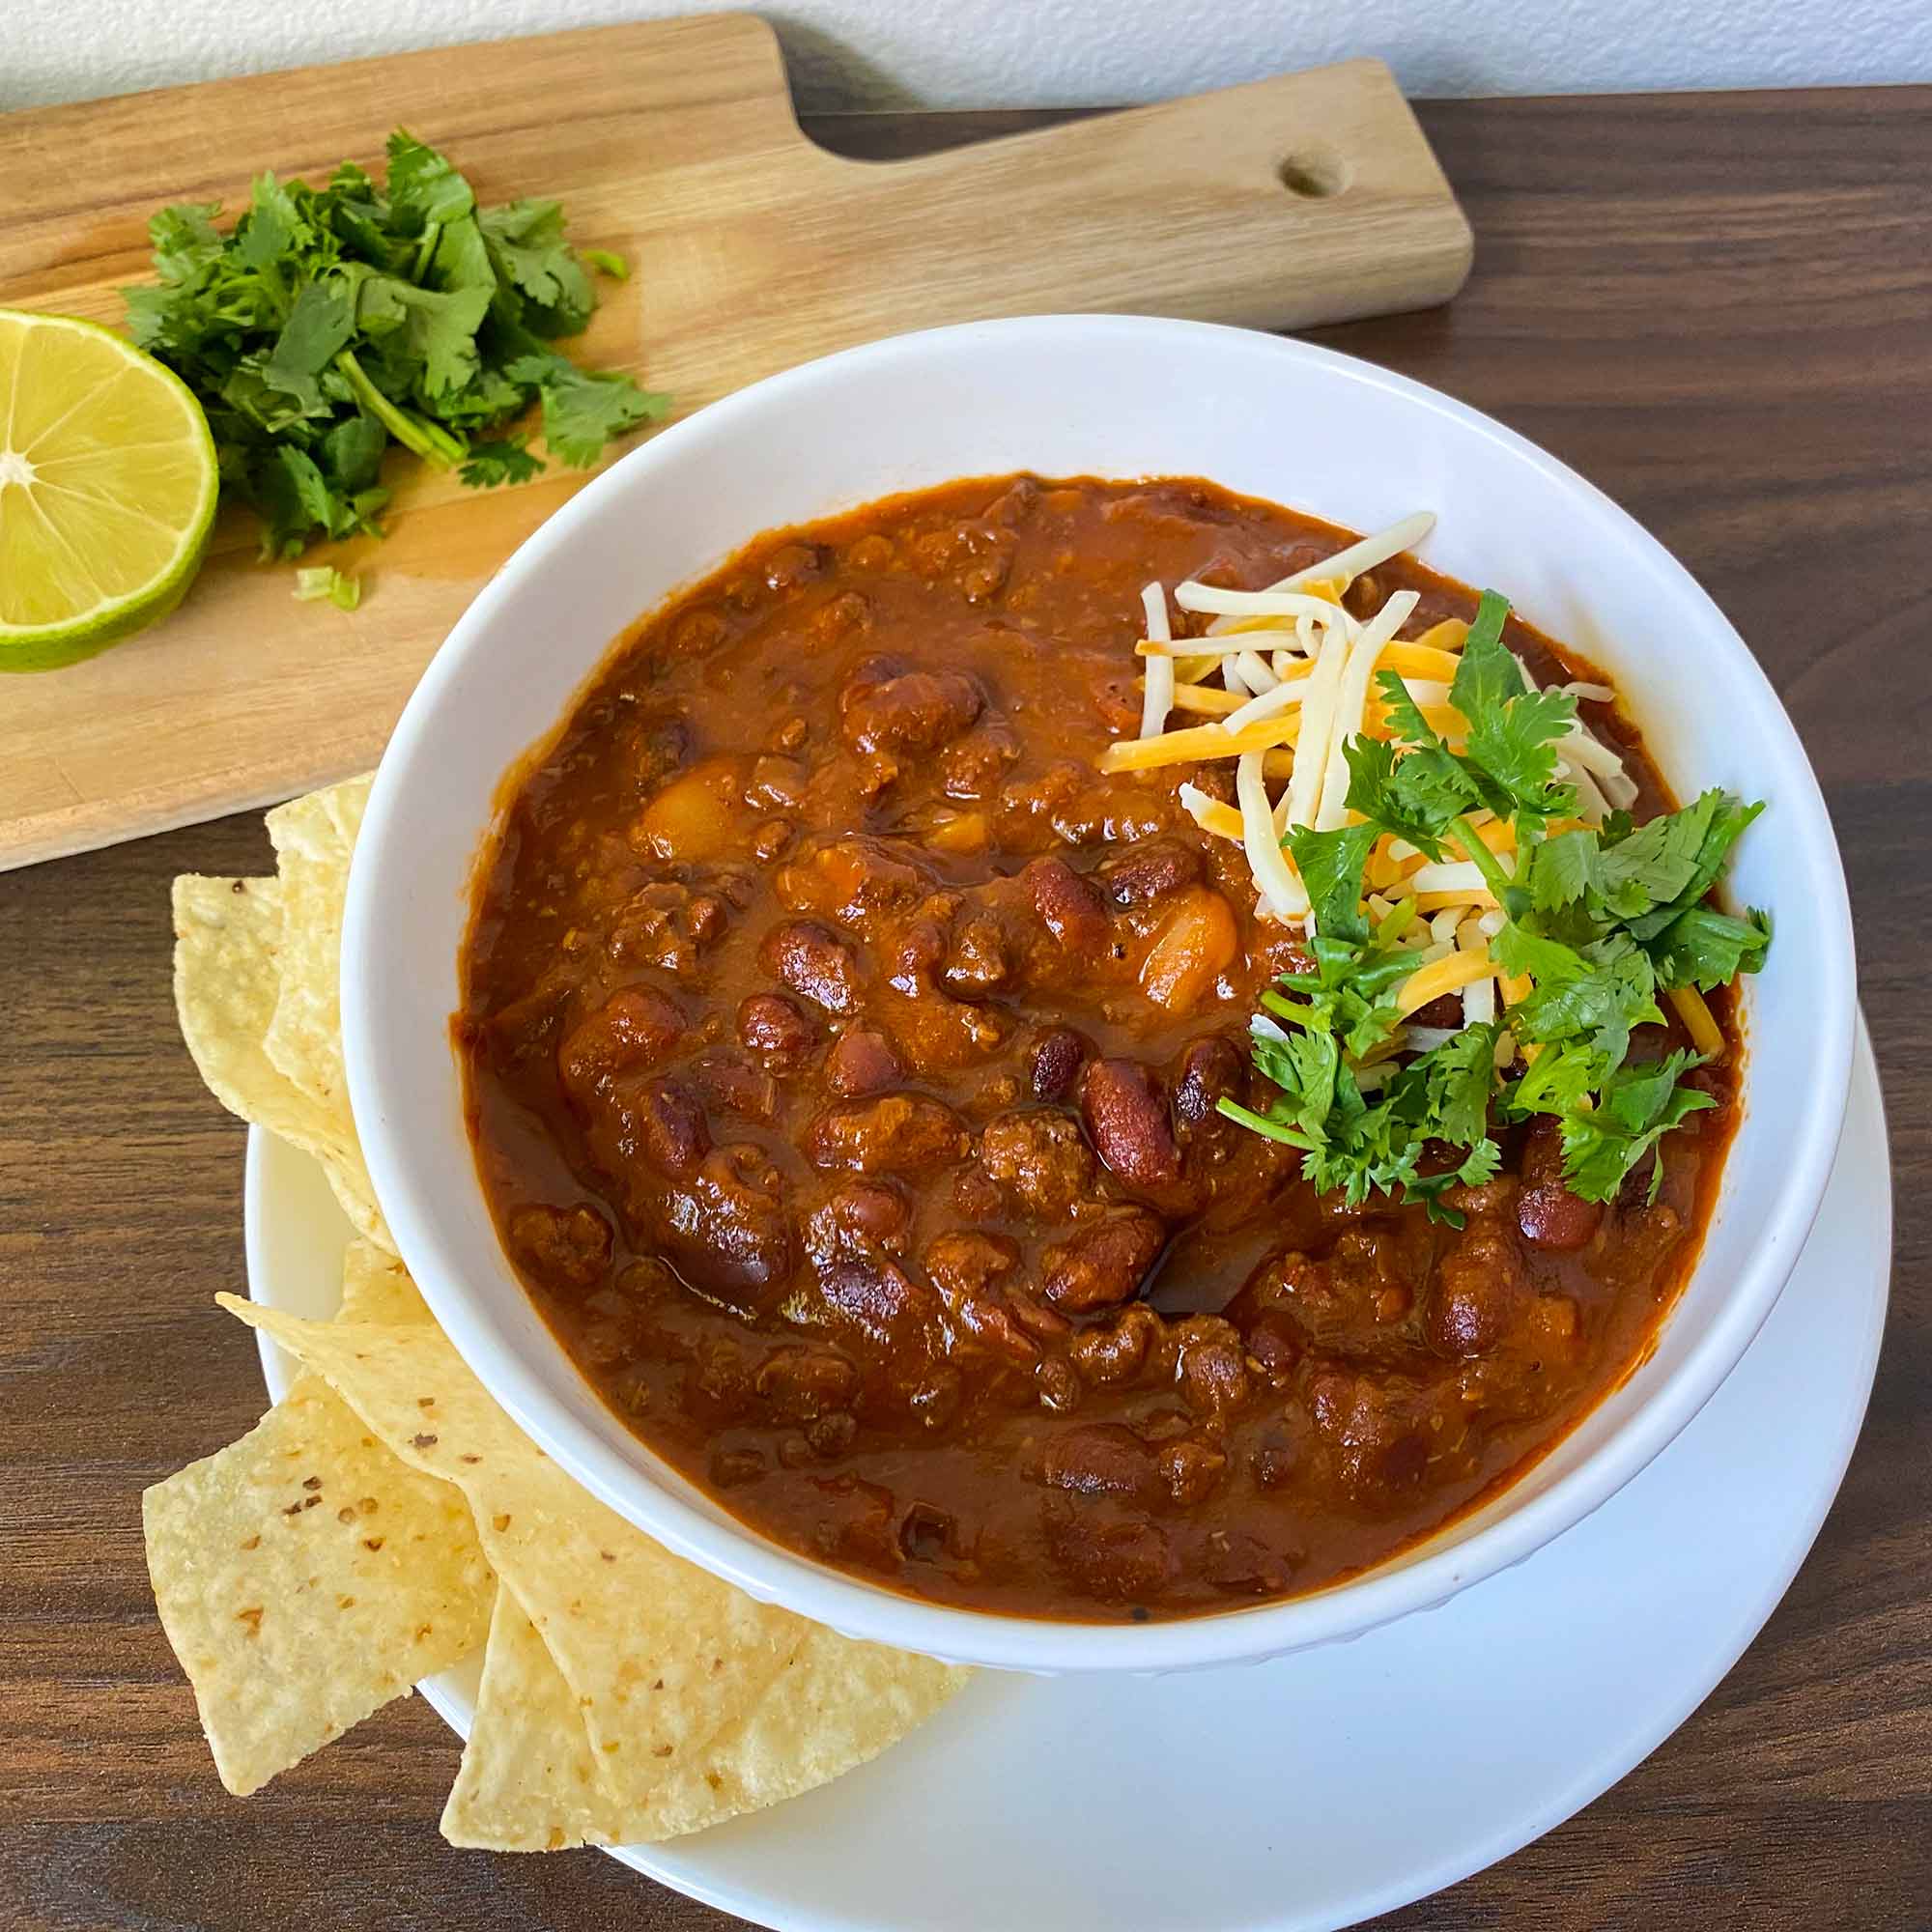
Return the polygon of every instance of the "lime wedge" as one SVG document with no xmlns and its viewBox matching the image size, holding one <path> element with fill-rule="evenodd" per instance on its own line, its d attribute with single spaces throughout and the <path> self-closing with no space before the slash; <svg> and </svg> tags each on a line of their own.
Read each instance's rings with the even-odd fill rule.
<svg viewBox="0 0 1932 1932">
<path fill-rule="evenodd" d="M 167 368 L 105 327 L 71 318 L 0 308 L 0 671 L 44 670 L 73 663 L 135 633 L 170 611 L 185 591 L 201 562 L 216 502 L 219 483 L 213 440 L 201 408 L 185 384 Z"/>
</svg>

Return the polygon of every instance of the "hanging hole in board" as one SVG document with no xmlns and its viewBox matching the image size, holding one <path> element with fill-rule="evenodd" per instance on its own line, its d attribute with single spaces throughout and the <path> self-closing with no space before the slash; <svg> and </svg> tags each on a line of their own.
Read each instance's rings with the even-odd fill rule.
<svg viewBox="0 0 1932 1932">
<path fill-rule="evenodd" d="M 1277 181 L 1292 194 L 1304 199 L 1325 199 L 1340 193 L 1348 185 L 1347 169 L 1338 156 L 1322 149 L 1306 149 L 1293 153 L 1279 162 L 1275 170 Z"/>
</svg>

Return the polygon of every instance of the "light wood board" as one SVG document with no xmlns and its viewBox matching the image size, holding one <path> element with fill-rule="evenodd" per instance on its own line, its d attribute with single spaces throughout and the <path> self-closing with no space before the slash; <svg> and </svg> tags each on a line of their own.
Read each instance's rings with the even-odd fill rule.
<svg viewBox="0 0 1932 1932">
<path fill-rule="evenodd" d="M 883 165 L 834 156 L 799 131 L 775 37 L 756 16 L 730 14 L 471 45 L 0 116 L 0 302 L 120 321 L 119 287 L 147 276 L 146 217 L 168 200 L 242 202 L 255 171 L 321 178 L 346 156 L 375 167 L 394 125 L 446 149 L 487 202 L 527 195 L 561 198 L 577 243 L 622 251 L 635 269 L 569 351 L 588 364 L 632 368 L 686 412 L 764 375 L 840 347 L 914 327 L 1018 312 L 1132 310 L 1279 328 L 1437 303 L 1457 292 L 1471 260 L 1469 228 L 1386 68 L 1365 60 Z M 293 603 L 289 568 L 258 565 L 252 518 L 225 515 L 204 572 L 179 612 L 139 639 L 61 672 L 0 678 L 0 867 L 29 863 L 280 798 L 373 764 L 421 668 L 480 584 L 583 479 L 577 471 L 512 491 L 475 493 L 397 456 L 388 536 L 314 553 L 362 575 L 365 601 L 355 613 Z"/>
</svg>

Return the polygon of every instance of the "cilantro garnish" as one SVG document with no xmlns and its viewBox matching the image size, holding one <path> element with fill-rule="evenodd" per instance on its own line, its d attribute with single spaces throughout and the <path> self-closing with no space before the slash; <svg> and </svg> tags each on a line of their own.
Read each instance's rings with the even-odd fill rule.
<svg viewBox="0 0 1932 1932">
<path fill-rule="evenodd" d="M 1553 829 L 1578 812 L 1577 791 L 1558 776 L 1559 742 L 1572 732 L 1577 707 L 1569 693 L 1533 691 L 1503 637 L 1507 601 L 1486 590 L 1465 640 L 1449 698 L 1467 725 L 1459 751 L 1430 725 L 1396 673 L 1379 675 L 1393 737 L 1350 740 L 1348 807 L 1360 822 L 1336 832 L 1289 831 L 1285 838 L 1313 905 L 1312 970 L 1281 978 L 1253 1022 L 1253 1062 L 1280 1095 L 1263 1112 L 1221 1101 L 1227 1116 L 1301 1151 L 1306 1178 L 1358 1205 L 1373 1191 L 1401 1192 L 1442 1218 L 1458 1220 L 1438 1200 L 1449 1187 L 1489 1179 L 1501 1160 L 1491 1123 L 1548 1114 L 1560 1122 L 1566 1185 L 1585 1200 L 1609 1201 L 1666 1133 L 1713 1099 L 1684 1079 L 1702 1061 L 1690 1052 L 1631 1062 L 1634 1033 L 1664 1022 L 1659 993 L 1690 986 L 1706 992 L 1761 966 L 1772 931 L 1761 911 L 1735 918 L 1707 903 L 1736 838 L 1763 808 L 1718 790 L 1638 826 L 1619 811 L 1600 825 Z M 1413 900 L 1401 899 L 1378 926 L 1364 904 L 1363 874 L 1372 847 L 1383 833 L 1406 840 L 1434 862 L 1460 856 L 1475 864 L 1505 916 L 1491 947 L 1499 970 L 1528 984 L 1502 1020 L 1468 1027 L 1372 1080 L 1366 1066 L 1388 1058 L 1399 1022 L 1398 993 L 1417 960 L 1400 942 L 1413 923 Z M 1512 865 L 1489 851 L 1472 817 L 1481 811 L 1512 824 L 1517 853 Z M 1507 1084 L 1496 1073 L 1507 1045 L 1522 1071 Z"/>
<path fill-rule="evenodd" d="M 247 501 L 262 515 L 264 555 L 294 557 L 315 541 L 382 532 L 378 517 L 389 499 L 380 467 L 392 442 L 479 489 L 526 481 L 545 469 L 523 435 L 498 434 L 515 417 L 537 406 L 549 455 L 576 467 L 591 465 L 611 440 L 664 414 L 669 403 L 621 374 L 582 370 L 550 345 L 585 327 L 596 301 L 585 259 L 614 277 L 629 272 L 620 258 L 599 250 L 582 258 L 568 243 L 558 203 L 527 200 L 482 209 L 466 178 L 440 153 L 400 129 L 389 137 L 386 183 L 345 163 L 322 188 L 260 176 L 247 208 L 224 236 L 213 206 L 166 207 L 149 224 L 157 285 L 123 291 L 133 339 L 182 375 L 202 402 L 215 439 L 224 492 Z"/>
</svg>

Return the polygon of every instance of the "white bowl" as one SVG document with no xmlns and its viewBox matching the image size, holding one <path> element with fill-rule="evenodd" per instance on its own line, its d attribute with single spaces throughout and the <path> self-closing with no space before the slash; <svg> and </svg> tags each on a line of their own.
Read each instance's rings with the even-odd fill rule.
<svg viewBox="0 0 1932 1932">
<path fill-rule="evenodd" d="M 1306 344 L 1211 326 L 1123 317 L 1056 317 L 975 325 L 891 339 L 817 361 L 742 391 L 662 433 L 584 489 L 528 540 L 456 625 L 405 710 L 380 770 L 353 868 L 342 961 L 342 1005 L 352 1099 L 376 1189 L 404 1258 L 455 1348 L 521 1426 L 588 1490 L 668 1548 L 750 1591 L 846 1633 L 953 1660 L 1032 1671 L 1164 1670 L 1253 1660 L 1362 1634 L 1522 1559 L 1601 1504 L 1674 1437 L 1733 1368 L 1779 1294 L 1819 1206 L 1844 1114 L 1853 1041 L 1855 973 L 1847 896 L 1827 812 L 1796 732 L 1747 649 L 1688 572 L 1604 495 L 1506 428 L 1415 383 Z M 1771 804 L 1740 847 L 1732 890 L 1775 914 L 1777 940 L 1743 1001 L 1749 1044 L 1745 1111 L 1700 1261 L 1649 1358 L 1520 1482 L 1446 1532 L 1362 1577 L 1297 1600 L 1176 1622 L 1100 1627 L 939 1608 L 818 1565 L 754 1534 L 662 1463 L 611 1413 L 555 1343 L 503 1258 L 474 1170 L 449 1033 L 470 877 L 507 767 L 552 727 L 621 629 L 758 533 L 909 489 L 1021 469 L 1051 476 L 1194 474 L 1364 530 L 1424 506 L 1440 519 L 1423 554 L 1452 576 L 1503 589 L 1526 617 L 1613 674 L 1663 772 L 1681 796 L 1715 783 Z"/>
</svg>

